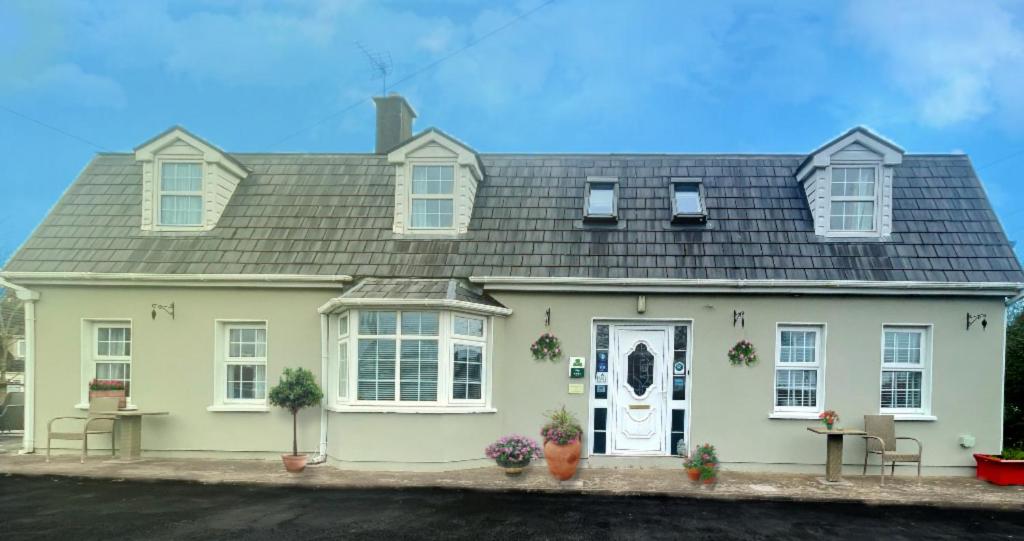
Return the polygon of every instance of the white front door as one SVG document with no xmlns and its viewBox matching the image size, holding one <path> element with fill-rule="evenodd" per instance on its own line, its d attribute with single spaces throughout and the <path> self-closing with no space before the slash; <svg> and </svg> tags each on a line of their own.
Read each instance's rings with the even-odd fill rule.
<svg viewBox="0 0 1024 541">
<path fill-rule="evenodd" d="M 670 328 L 653 326 L 614 326 L 610 342 L 610 361 L 611 367 L 609 401 L 610 416 L 608 435 L 610 439 L 609 452 L 613 454 L 642 454 L 663 455 L 668 454 L 669 406 Z"/>
</svg>

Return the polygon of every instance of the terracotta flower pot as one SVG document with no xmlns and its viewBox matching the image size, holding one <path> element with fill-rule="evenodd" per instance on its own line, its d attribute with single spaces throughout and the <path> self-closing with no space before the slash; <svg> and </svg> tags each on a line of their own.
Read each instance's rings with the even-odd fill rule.
<svg viewBox="0 0 1024 541">
<path fill-rule="evenodd" d="M 552 475 L 559 480 L 567 480 L 572 478 L 575 474 L 579 462 L 581 450 L 581 442 L 577 440 L 565 445 L 559 445 L 553 442 L 546 442 L 544 446 L 544 452 L 547 465 Z"/>
<path fill-rule="evenodd" d="M 122 388 L 121 390 L 89 390 L 89 398 L 90 402 L 95 398 L 118 398 L 118 408 L 122 409 L 126 408 L 126 396 L 125 392 Z"/>
<path fill-rule="evenodd" d="M 283 462 L 287 471 L 293 473 L 298 473 L 303 471 L 307 462 L 307 455 L 303 454 L 297 455 L 287 454 L 283 454 L 282 457 Z"/>
<path fill-rule="evenodd" d="M 687 471 L 688 478 L 692 481 L 698 481 L 700 474 L 700 470 L 696 468 L 688 468 Z"/>
</svg>

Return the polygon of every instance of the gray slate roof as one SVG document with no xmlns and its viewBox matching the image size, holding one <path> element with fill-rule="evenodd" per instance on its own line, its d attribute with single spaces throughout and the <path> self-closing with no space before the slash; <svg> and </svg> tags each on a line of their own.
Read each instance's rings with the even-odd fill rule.
<svg viewBox="0 0 1024 541">
<path fill-rule="evenodd" d="M 365 154 L 236 154 L 232 155 L 253 173 L 238 187 L 215 230 L 197 234 L 148 233 L 140 229 L 141 168 L 129 154 L 99 154 L 5 269 L 9 271 L 65 271 L 111 273 L 214 273 L 305 274 L 433 278 L 484 276 L 878 280 L 883 281 L 1024 282 L 1022 270 L 965 155 L 907 155 L 895 170 L 893 235 L 890 241 L 832 241 L 815 236 L 809 207 L 794 174 L 804 155 L 521 155 L 479 154 L 485 170 L 467 235 L 457 240 L 405 240 L 391 233 L 395 174 L 384 156 Z M 668 176 L 701 177 L 706 185 L 708 217 L 706 226 L 669 224 Z M 581 223 L 586 176 L 620 177 L 620 220 L 617 226 L 594 226 Z"/>
<path fill-rule="evenodd" d="M 398 278 L 375 278 L 371 277 L 363 279 L 346 291 L 340 298 L 413 300 L 454 300 L 498 307 L 504 306 L 479 289 L 463 279 L 420 279 Z"/>
</svg>

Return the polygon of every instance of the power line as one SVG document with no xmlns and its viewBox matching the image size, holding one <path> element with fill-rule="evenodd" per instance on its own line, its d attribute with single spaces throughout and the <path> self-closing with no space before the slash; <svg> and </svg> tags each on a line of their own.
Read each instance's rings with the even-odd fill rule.
<svg viewBox="0 0 1024 541">
<path fill-rule="evenodd" d="M 547 0 L 541 4 L 516 16 L 504 24 L 490 31 L 471 41 L 466 45 L 416 70 L 391 84 L 391 89 L 412 79 L 450 59 L 462 53 L 530 16 L 540 10 L 555 2 L 557 0 Z M 337 118 L 362 105 L 371 98 L 367 97 L 359 100 L 315 122 L 289 134 L 270 145 L 271 149 L 297 136 L 330 120 Z"/>
<path fill-rule="evenodd" d="M 1 109 L 11 114 L 34 123 L 50 130 L 91 146 L 102 151 L 110 151 L 105 147 L 89 140 L 64 130 L 31 117 L 2 105 L 0 105 L 0 109 Z"/>
</svg>

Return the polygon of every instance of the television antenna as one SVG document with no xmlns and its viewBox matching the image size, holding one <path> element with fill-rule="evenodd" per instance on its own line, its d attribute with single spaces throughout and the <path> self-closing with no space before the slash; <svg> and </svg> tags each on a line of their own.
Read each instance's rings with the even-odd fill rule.
<svg viewBox="0 0 1024 541">
<path fill-rule="evenodd" d="M 360 42 L 356 41 L 356 46 L 363 52 L 371 66 L 373 73 L 373 79 L 381 79 L 382 91 L 381 95 L 386 95 L 387 82 L 387 78 L 393 69 L 393 64 L 390 52 L 384 51 L 371 51 Z"/>
</svg>

